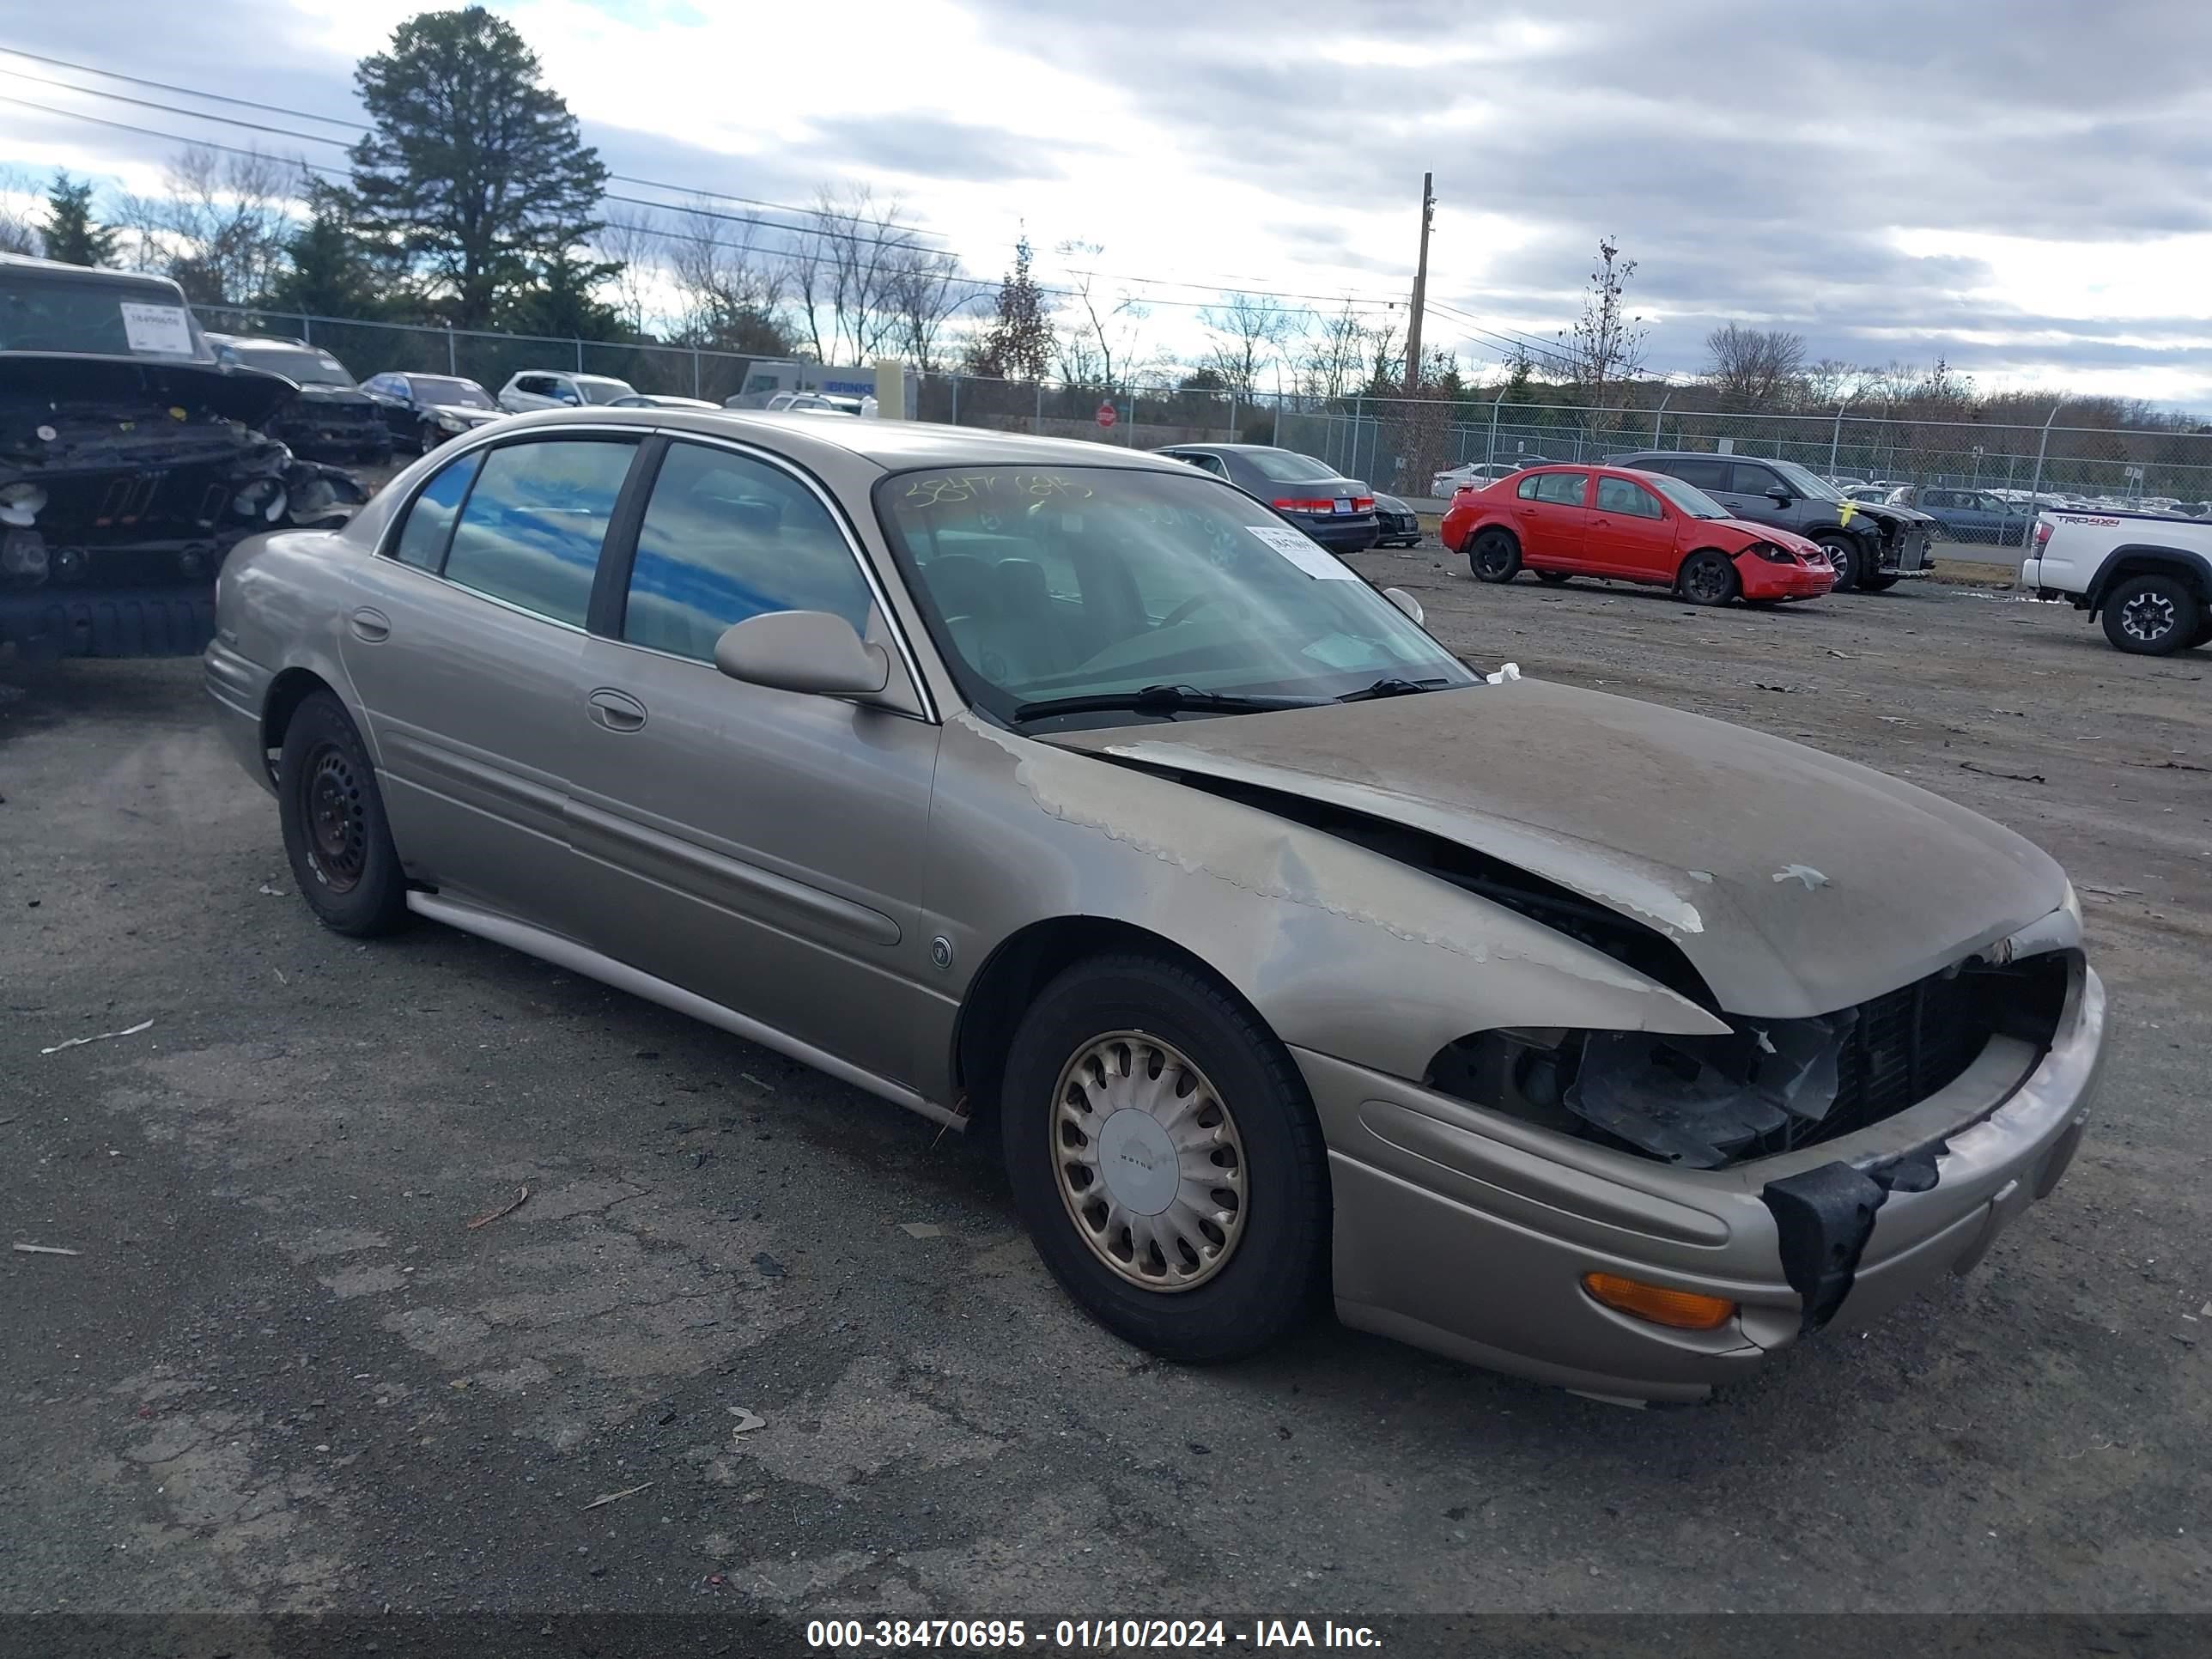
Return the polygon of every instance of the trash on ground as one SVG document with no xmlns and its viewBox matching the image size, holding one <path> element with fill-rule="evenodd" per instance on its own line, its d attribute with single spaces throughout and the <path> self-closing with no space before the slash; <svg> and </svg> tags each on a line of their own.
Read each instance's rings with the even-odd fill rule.
<svg viewBox="0 0 2212 1659">
<path fill-rule="evenodd" d="M 1485 676 L 1486 684 L 1495 684 L 1520 680 L 1522 677 L 1516 662 L 1506 662 L 1497 672 Z"/>
<path fill-rule="evenodd" d="M 1823 872 L 1806 866 L 1793 863 L 1773 873 L 1771 878 L 1776 884 L 1793 880 L 1801 882 L 1808 891 L 1829 884 L 1829 880 Z"/>
<path fill-rule="evenodd" d="M 765 1426 L 765 1419 L 749 1408 L 733 1406 L 726 1408 L 732 1414 L 738 1419 L 732 1429 L 732 1437 L 739 1437 Z"/>
<path fill-rule="evenodd" d="M 936 1224 L 922 1222 L 910 1222 L 899 1224 L 901 1230 L 916 1240 L 942 1237 L 942 1228 Z"/>
<path fill-rule="evenodd" d="M 599 1496 L 583 1506 L 584 1510 L 588 1510 L 619 1501 L 647 1490 L 653 1483 L 647 1481 L 632 1487 Z"/>
<path fill-rule="evenodd" d="M 766 1252 L 756 1253 L 752 1260 L 753 1264 L 764 1278 L 777 1279 L 787 1276 L 787 1270 L 781 1263 Z"/>
<path fill-rule="evenodd" d="M 530 1190 L 526 1184 L 520 1190 L 516 1197 L 506 1205 L 473 1218 L 465 1224 L 467 1230 L 475 1231 L 492 1223 L 520 1208 L 528 1200 Z"/>
<path fill-rule="evenodd" d="M 2006 780 L 2044 784 L 2047 782 L 2046 777 L 2042 775 L 2021 774 L 1984 767 L 1972 761 L 1962 761 L 1959 763 L 1962 769 L 1981 775 Z"/>
<path fill-rule="evenodd" d="M 41 1049 L 41 1054 L 49 1054 L 76 1047 L 139 1034 L 151 1028 L 155 1022 L 150 1018 L 128 1028 L 86 1036 L 72 1038 Z"/>
<path fill-rule="evenodd" d="M 12 1250 L 17 1253 L 66 1256 L 77 1256 L 82 1254 L 78 1249 L 21 1242 L 15 1242 L 11 1244 Z"/>
<path fill-rule="evenodd" d="M 267 883 L 259 884 L 258 890 L 260 895 L 282 897 L 289 896 L 289 890 Z"/>
</svg>

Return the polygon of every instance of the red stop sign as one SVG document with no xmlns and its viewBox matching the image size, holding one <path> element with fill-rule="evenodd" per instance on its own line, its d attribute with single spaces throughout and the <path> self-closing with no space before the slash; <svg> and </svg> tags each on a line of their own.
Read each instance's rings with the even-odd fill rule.
<svg viewBox="0 0 2212 1659">
<path fill-rule="evenodd" d="M 1115 405 L 1109 400 L 1102 400 L 1096 413 L 1097 422 L 1103 428 L 1109 428 L 1115 425 L 1118 416 Z"/>
</svg>

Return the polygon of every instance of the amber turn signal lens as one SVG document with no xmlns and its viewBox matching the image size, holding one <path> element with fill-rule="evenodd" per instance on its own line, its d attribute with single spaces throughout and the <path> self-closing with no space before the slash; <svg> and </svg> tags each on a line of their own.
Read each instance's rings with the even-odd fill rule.
<svg viewBox="0 0 2212 1659">
<path fill-rule="evenodd" d="M 1711 1330 L 1725 1324 L 1736 1313 L 1736 1304 L 1724 1298 L 1651 1285 L 1615 1274 L 1592 1272 L 1583 1276 L 1584 1289 L 1601 1304 L 1658 1324 L 1682 1329 Z"/>
</svg>

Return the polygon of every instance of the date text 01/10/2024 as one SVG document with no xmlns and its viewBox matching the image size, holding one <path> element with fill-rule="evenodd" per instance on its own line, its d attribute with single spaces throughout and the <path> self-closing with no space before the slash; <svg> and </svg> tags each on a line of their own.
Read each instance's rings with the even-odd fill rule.
<svg viewBox="0 0 2212 1659">
<path fill-rule="evenodd" d="M 1255 1649 L 1320 1648 L 1373 1650 L 1383 1644 L 1371 1626 L 1338 1624 L 1332 1620 L 1256 1620 L 1247 1629 L 1231 1626 L 1224 1620 L 1108 1619 L 1029 1622 L 1021 1620 L 813 1620 L 806 1627 L 807 1647 L 842 1652 L 950 1647 L 1018 1650 L 1031 1646 L 1076 1651 L 1245 1647 Z"/>
</svg>

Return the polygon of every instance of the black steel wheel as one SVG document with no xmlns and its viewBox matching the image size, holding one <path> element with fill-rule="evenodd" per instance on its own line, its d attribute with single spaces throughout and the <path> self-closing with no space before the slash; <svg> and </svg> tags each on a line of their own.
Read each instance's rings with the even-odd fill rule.
<svg viewBox="0 0 2212 1659">
<path fill-rule="evenodd" d="M 357 732 L 334 694 L 319 690 L 302 701 L 286 727 L 277 774 L 280 816 L 288 859 L 301 895 L 324 925 L 349 936 L 368 937 L 392 931 L 405 918 L 405 882 L 371 763 Z"/>
<path fill-rule="evenodd" d="M 1498 584 L 1510 582 L 1522 568 L 1522 554 L 1516 538 L 1509 532 L 1495 526 L 1480 531 L 1474 538 L 1468 550 L 1471 571 L 1476 579 L 1487 583 Z"/>
</svg>

